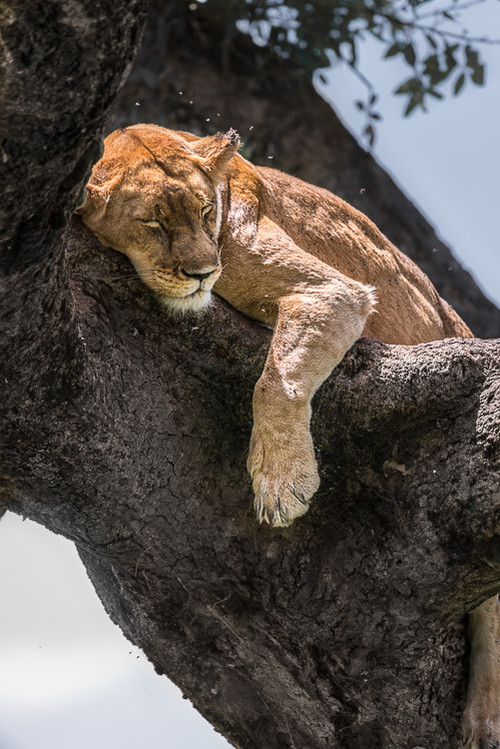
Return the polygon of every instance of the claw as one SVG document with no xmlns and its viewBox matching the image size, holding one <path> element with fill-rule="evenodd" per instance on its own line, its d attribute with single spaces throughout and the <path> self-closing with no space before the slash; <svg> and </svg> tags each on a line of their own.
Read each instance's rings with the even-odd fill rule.
<svg viewBox="0 0 500 749">
<path fill-rule="evenodd" d="M 497 732 L 484 727 L 481 731 L 482 736 L 478 737 L 476 731 L 468 733 L 463 741 L 463 746 L 467 749 L 500 749 L 500 737 Z"/>
</svg>

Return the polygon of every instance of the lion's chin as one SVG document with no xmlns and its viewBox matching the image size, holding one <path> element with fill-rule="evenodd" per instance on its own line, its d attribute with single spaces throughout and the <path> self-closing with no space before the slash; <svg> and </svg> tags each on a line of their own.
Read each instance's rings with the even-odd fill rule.
<svg viewBox="0 0 500 749">
<path fill-rule="evenodd" d="M 161 299 L 164 306 L 173 313 L 182 315 L 187 313 L 200 311 L 210 305 L 212 301 L 212 292 L 200 289 L 192 294 L 182 297 L 176 297 L 162 296 Z"/>
</svg>

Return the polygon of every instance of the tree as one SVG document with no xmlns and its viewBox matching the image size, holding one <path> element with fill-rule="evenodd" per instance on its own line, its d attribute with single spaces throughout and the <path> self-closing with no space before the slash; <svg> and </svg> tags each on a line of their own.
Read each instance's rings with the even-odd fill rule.
<svg viewBox="0 0 500 749">
<path fill-rule="evenodd" d="M 476 0 L 472 3 L 452 1 L 448 6 L 423 0 L 377 0 L 342 0 L 336 3 L 304 0 L 232 0 L 231 4 L 222 0 L 203 0 L 203 5 L 195 1 L 184 7 L 202 23 L 216 13 L 225 20 L 227 41 L 229 45 L 237 27 L 249 33 L 261 48 L 261 56 L 278 57 L 309 75 L 338 61 L 348 64 L 367 88 L 366 102 L 357 101 L 355 105 L 366 113 L 367 119 L 364 134 L 372 145 L 374 138 L 374 123 L 381 118 L 375 107 L 377 101 L 376 84 L 360 70 L 358 59 L 359 48 L 366 37 L 374 39 L 382 46 L 386 60 L 399 57 L 408 68 L 410 76 L 398 85 L 394 93 L 406 97 L 405 117 L 417 108 L 426 110 L 429 99 L 442 100 L 448 87 L 457 96 L 467 83 L 483 86 L 485 78 L 478 45 L 499 42 L 487 36 L 473 38 L 464 28 L 464 12 L 486 0 Z"/>
<path fill-rule="evenodd" d="M 57 1 L 2 11 L 4 111 L 1 124 L 3 164 L 1 367 L 6 386 L 2 400 L 2 478 L 5 504 L 73 540 L 110 617 L 142 648 L 159 672 L 166 672 L 212 723 L 238 747 L 407 746 L 450 741 L 458 732 L 465 668 L 462 614 L 498 589 L 499 362 L 497 341 L 447 341 L 409 349 L 359 342 L 317 395 L 313 428 L 322 471 L 322 487 L 309 514 L 288 529 L 278 531 L 256 526 L 249 508 L 252 494 L 243 464 L 250 431 L 251 392 L 264 360 L 270 334 L 219 301 L 205 317 L 172 321 L 131 273 L 125 259 L 103 249 L 77 219 L 64 229 L 85 179 L 105 117 L 138 45 L 145 5 L 139 0 L 111 3 L 80 0 L 69 7 Z M 412 246 L 407 226 L 414 226 L 433 244 L 432 232 L 364 152 L 359 152 L 331 114 L 329 124 L 349 148 L 344 156 L 334 153 L 327 165 L 344 158 L 353 185 L 361 163 L 375 186 L 383 184 L 398 206 L 390 225 Z M 214 52 L 224 41 L 214 33 L 207 49 L 202 31 L 194 66 L 189 43 L 178 52 L 175 33 L 169 38 L 170 75 L 192 73 L 190 88 L 201 85 L 192 68 L 202 69 L 205 90 L 221 75 Z M 499 314 L 457 270 L 454 291 L 466 312 L 475 300 L 477 327 L 494 329 Z M 242 73 L 225 76 L 234 117 L 250 100 L 265 119 L 272 106 L 260 91 L 248 99 L 234 95 Z M 288 113 L 290 97 L 314 101 L 305 81 L 292 88 L 280 98 L 271 87 L 276 112 Z M 305 131 L 282 124 L 279 136 L 294 138 L 286 150 L 296 153 Z M 269 125 L 251 143 L 257 157 L 273 127 Z M 176 121 L 189 121 L 191 107 L 176 100 Z M 127 98 L 148 71 L 140 61 Z M 153 29 L 155 13 L 174 13 L 173 3 L 153 7 Z M 368 206 L 383 217 L 385 204 Z M 277 62 L 273 75 L 285 75 Z"/>
</svg>

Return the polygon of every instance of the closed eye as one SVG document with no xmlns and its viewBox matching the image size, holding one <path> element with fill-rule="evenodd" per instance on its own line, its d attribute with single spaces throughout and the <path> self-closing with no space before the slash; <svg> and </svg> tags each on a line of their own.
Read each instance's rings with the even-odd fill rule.
<svg viewBox="0 0 500 749">
<path fill-rule="evenodd" d="M 210 213 L 214 207 L 214 204 L 206 204 L 208 205 L 204 205 L 201 209 L 201 214 L 202 218 L 206 218 Z"/>
<path fill-rule="evenodd" d="M 141 219 L 142 224 L 151 228 L 157 228 L 161 229 L 166 232 L 168 230 L 167 229 L 166 225 L 162 222 L 158 220 L 154 219 Z"/>
</svg>

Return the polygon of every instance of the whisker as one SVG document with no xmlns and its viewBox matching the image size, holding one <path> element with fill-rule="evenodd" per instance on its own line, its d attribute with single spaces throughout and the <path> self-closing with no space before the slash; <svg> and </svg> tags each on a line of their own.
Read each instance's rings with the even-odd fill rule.
<svg viewBox="0 0 500 749">
<path fill-rule="evenodd" d="M 140 276 L 137 274 L 124 274 L 115 277 L 111 280 L 119 281 L 120 280 L 131 280 L 136 279 L 140 280 Z"/>
<path fill-rule="evenodd" d="M 141 281 L 148 280 L 153 280 L 155 277 L 155 273 L 151 272 L 152 273 L 143 273 L 141 276 L 137 273 L 125 274 L 112 277 L 103 277 L 102 280 L 108 280 L 112 282 L 116 282 L 132 280 L 137 280 Z"/>
<path fill-rule="evenodd" d="M 178 282 L 178 278 L 174 270 L 165 270 L 157 268 L 141 268 L 140 270 L 136 270 L 126 273 L 110 275 L 99 275 L 97 280 L 106 281 L 112 283 L 116 283 L 136 280 L 145 283 L 153 281 L 170 282 Z"/>
<path fill-rule="evenodd" d="M 100 281 L 111 282 L 117 282 L 134 278 L 139 279 L 139 275 L 117 275 L 105 274 L 89 273 L 84 274 L 85 278 L 89 278 Z"/>
</svg>

